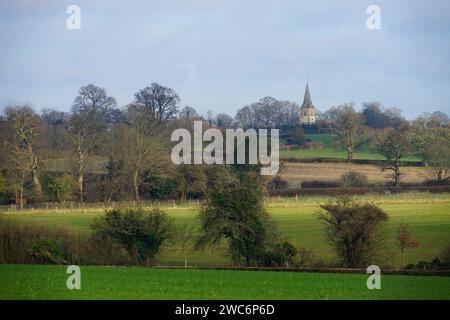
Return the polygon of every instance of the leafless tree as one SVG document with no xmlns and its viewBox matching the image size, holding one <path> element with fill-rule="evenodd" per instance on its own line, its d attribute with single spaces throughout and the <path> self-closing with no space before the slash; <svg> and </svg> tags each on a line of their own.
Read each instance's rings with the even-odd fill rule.
<svg viewBox="0 0 450 320">
<path fill-rule="evenodd" d="M 393 171 L 393 181 L 395 186 L 398 187 L 400 186 L 400 182 L 401 174 L 400 170 L 401 164 L 401 160 L 410 150 L 410 142 L 408 138 L 408 129 L 405 127 L 398 128 L 389 128 L 384 130 L 377 135 L 376 148 L 378 152 L 384 156 L 386 160 L 381 166 L 381 171 L 389 170 Z"/>
<path fill-rule="evenodd" d="M 167 120 L 174 118 L 178 111 L 178 107 L 180 99 L 177 93 L 172 89 L 162 86 L 157 83 L 152 83 L 150 87 L 146 87 L 135 94 L 135 104 L 139 104 L 144 106 L 147 112 L 151 119 L 161 123 Z"/>
<path fill-rule="evenodd" d="M 338 145 L 347 152 L 347 163 L 350 163 L 353 159 L 354 154 L 357 147 L 365 142 L 364 129 L 362 125 L 363 121 L 362 115 L 355 110 L 353 103 L 347 103 L 336 107 L 332 107 L 327 113 L 327 117 L 330 122 L 330 128 L 336 135 Z"/>
<path fill-rule="evenodd" d="M 194 239 L 194 233 L 195 229 L 194 225 L 188 223 L 184 223 L 180 225 L 179 225 L 176 230 L 178 240 L 179 240 L 182 250 L 184 257 L 184 263 L 185 269 L 187 266 L 187 251 L 189 243 L 190 242 Z"/>
<path fill-rule="evenodd" d="M 102 132 L 105 128 L 107 116 L 111 109 L 116 106 L 116 102 L 114 98 L 107 96 L 106 90 L 90 84 L 79 89 L 79 94 L 75 100 L 72 109 L 72 113 L 68 121 L 66 129 L 71 141 L 75 152 L 78 175 L 79 200 L 82 204 L 84 200 L 84 180 L 88 157 L 92 154 L 98 143 Z"/>
<path fill-rule="evenodd" d="M 180 112 L 179 114 L 179 118 L 188 119 L 200 118 L 200 117 L 196 110 L 193 108 L 189 106 L 185 106 Z"/>
<path fill-rule="evenodd" d="M 401 268 L 403 268 L 404 264 L 404 258 L 405 250 L 409 248 L 414 248 L 419 246 L 420 244 L 418 240 L 413 237 L 411 229 L 409 224 L 404 221 L 402 221 L 398 227 L 397 232 L 396 239 L 398 243 L 398 245 L 401 251 Z"/>
<path fill-rule="evenodd" d="M 27 171 L 31 172 L 36 195 L 39 200 L 42 196 L 42 188 L 40 178 L 40 163 L 39 156 L 35 149 L 35 142 L 36 138 L 40 133 L 39 127 L 40 125 L 40 119 L 30 106 L 26 105 L 20 106 L 8 107 L 5 113 L 9 124 L 13 130 L 16 136 L 12 145 L 12 152 L 9 154 L 11 159 L 20 170 L 24 172 Z"/>
<path fill-rule="evenodd" d="M 154 171 L 163 172 L 167 169 L 169 156 L 167 140 L 163 140 L 165 129 L 158 120 L 154 119 L 152 114 L 147 107 L 141 104 L 131 104 L 127 106 L 127 114 L 131 126 L 124 134 L 124 141 L 123 145 L 128 149 L 124 152 L 127 166 L 131 172 L 135 201 L 140 201 L 140 193 L 139 188 L 142 182 L 143 173 L 153 170 Z"/>
<path fill-rule="evenodd" d="M 217 115 L 215 121 L 216 126 L 220 128 L 231 128 L 233 124 L 233 118 L 227 114 L 223 113 L 221 113 Z"/>
</svg>

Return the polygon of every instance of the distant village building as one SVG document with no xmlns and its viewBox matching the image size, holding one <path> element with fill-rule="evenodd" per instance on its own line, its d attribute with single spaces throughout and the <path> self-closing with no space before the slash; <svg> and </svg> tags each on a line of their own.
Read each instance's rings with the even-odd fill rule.
<svg viewBox="0 0 450 320">
<path fill-rule="evenodd" d="M 312 105 L 311 97 L 308 84 L 306 86 L 303 103 L 301 107 L 300 108 L 300 124 L 307 125 L 314 125 L 316 120 L 316 110 L 313 104 Z"/>
</svg>

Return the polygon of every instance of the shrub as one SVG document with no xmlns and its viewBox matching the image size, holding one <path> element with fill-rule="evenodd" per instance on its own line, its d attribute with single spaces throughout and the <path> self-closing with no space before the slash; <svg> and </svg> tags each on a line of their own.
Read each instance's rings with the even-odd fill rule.
<svg viewBox="0 0 450 320">
<path fill-rule="evenodd" d="M 252 263 L 258 263 L 263 255 L 270 230 L 269 226 L 270 224 L 269 217 L 263 207 L 262 200 L 262 194 L 252 184 L 231 189 L 226 189 L 220 192 L 214 191 L 208 193 L 206 201 L 202 206 L 199 216 L 200 226 L 200 237 L 196 240 L 195 249 L 202 249 L 208 245 L 216 245 L 224 239 L 227 243 L 229 255 L 235 264 L 239 265 L 243 259 L 248 266 Z"/>
<path fill-rule="evenodd" d="M 313 265 L 316 257 L 315 256 L 312 250 L 310 250 L 306 248 L 300 248 L 297 253 L 298 259 L 297 265 L 300 267 L 304 267 L 311 266 Z"/>
<path fill-rule="evenodd" d="M 324 222 L 327 234 L 327 238 L 344 266 L 353 268 L 356 267 L 365 267 L 374 262 L 383 244 L 382 229 L 383 223 L 388 220 L 388 216 L 383 210 L 371 203 L 358 203 L 351 198 L 342 198 L 335 201 L 331 200 L 325 204 L 320 206 L 325 212 L 319 212 L 319 219 Z"/>
<path fill-rule="evenodd" d="M 30 251 L 30 255 L 36 263 L 45 264 L 67 264 L 67 261 L 65 259 L 63 250 L 57 242 L 57 241 L 50 239 L 41 239 L 36 243 Z"/>
<path fill-rule="evenodd" d="M 21 264 L 37 263 L 40 264 L 65 264 L 92 265 L 135 265 L 139 262 L 130 258 L 125 250 L 118 245 L 106 239 L 99 241 L 88 234 L 71 232 L 62 228 L 49 227 L 24 223 L 18 223 L 4 218 L 0 218 L 0 263 Z"/>
<path fill-rule="evenodd" d="M 294 127 L 296 128 L 292 129 L 291 135 L 292 135 L 291 141 L 299 146 L 303 145 L 303 144 L 305 141 L 305 136 L 303 128 L 299 127 Z"/>
<path fill-rule="evenodd" d="M 23 223 L 24 224 L 17 223 L 1 217 L 0 222 L 0 262 L 16 264 L 21 263 L 63 263 L 62 260 L 69 256 L 69 246 L 72 235 L 67 230 L 59 228 L 53 229 L 46 227 Z"/>
<path fill-rule="evenodd" d="M 447 247 L 441 255 L 442 264 L 444 268 L 446 268 L 450 269 L 450 247 Z"/>
<path fill-rule="evenodd" d="M 433 270 L 437 270 L 441 269 L 444 265 L 440 260 L 440 259 L 436 257 L 431 261 L 419 261 L 415 264 L 409 264 L 405 266 L 405 269 L 410 270 L 420 270 L 424 271 Z"/>
<path fill-rule="evenodd" d="M 339 180 L 339 184 L 343 187 L 347 188 L 350 187 L 362 187 L 367 186 L 368 182 L 368 179 L 366 175 L 356 171 L 349 171 L 342 174 Z"/>
<path fill-rule="evenodd" d="M 334 188 L 339 186 L 338 183 L 330 181 L 319 181 L 313 180 L 311 181 L 303 181 L 301 184 L 301 188 Z"/>
<path fill-rule="evenodd" d="M 269 183 L 268 185 L 268 189 L 271 190 L 286 190 L 288 187 L 288 181 L 279 176 L 275 176 Z"/>
<path fill-rule="evenodd" d="M 396 240 L 400 249 L 401 253 L 401 268 L 403 268 L 404 262 L 404 258 L 405 250 L 409 248 L 415 248 L 419 246 L 420 244 L 418 240 L 413 237 L 411 228 L 410 228 L 409 224 L 408 224 L 403 221 L 399 225 L 397 231 Z"/>
<path fill-rule="evenodd" d="M 264 266 L 284 266 L 289 267 L 289 264 L 292 263 L 297 253 L 297 250 L 294 245 L 293 245 L 287 241 L 283 241 L 278 243 L 268 248 L 264 255 L 262 262 Z"/>
<path fill-rule="evenodd" d="M 173 223 L 163 211 L 159 209 L 147 210 L 140 208 L 136 209 L 128 208 L 114 209 L 107 212 L 105 216 L 96 219 L 92 225 L 94 237 L 101 239 L 108 239 L 121 246 L 126 250 L 131 258 L 136 259 L 141 264 L 152 264 L 154 259 L 160 251 L 161 247 L 165 241 L 172 237 Z"/>
</svg>

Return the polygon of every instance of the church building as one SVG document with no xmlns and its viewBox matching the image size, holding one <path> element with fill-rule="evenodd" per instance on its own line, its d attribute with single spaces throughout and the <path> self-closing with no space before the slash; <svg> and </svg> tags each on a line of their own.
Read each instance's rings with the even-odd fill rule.
<svg viewBox="0 0 450 320">
<path fill-rule="evenodd" d="M 300 124 L 307 125 L 314 125 L 316 120 L 316 110 L 313 104 L 312 104 L 310 92 L 308 84 L 306 84 L 306 86 L 303 103 L 301 107 L 300 108 Z"/>
</svg>

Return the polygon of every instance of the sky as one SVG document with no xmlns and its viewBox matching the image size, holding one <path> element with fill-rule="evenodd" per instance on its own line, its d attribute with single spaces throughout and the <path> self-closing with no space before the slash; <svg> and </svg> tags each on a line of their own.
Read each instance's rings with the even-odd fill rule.
<svg viewBox="0 0 450 320">
<path fill-rule="evenodd" d="M 122 106 L 132 102 L 135 92 L 155 82 L 174 89 L 181 97 L 181 106 L 188 105 L 205 115 L 207 110 L 234 115 L 237 110 L 266 96 L 302 103 L 306 81 L 309 85 L 314 105 L 321 111 L 346 102 L 353 102 L 360 106 L 362 102 L 379 101 L 386 107 L 398 107 L 409 120 L 424 112 L 443 111 L 450 114 L 450 1 L 334 0 L 325 1 L 275 0 L 151 0 L 143 1 L 69 0 L 0 0 L 0 108 L 15 103 L 31 103 L 37 111 L 46 107 L 68 112 L 80 87 L 91 83 L 104 88 Z M 69 30 L 65 23 L 70 15 L 66 11 L 69 5 L 78 5 L 81 12 L 81 29 Z M 365 21 L 371 16 L 366 11 L 369 4 L 380 7 L 380 29 L 370 30 Z"/>
</svg>

